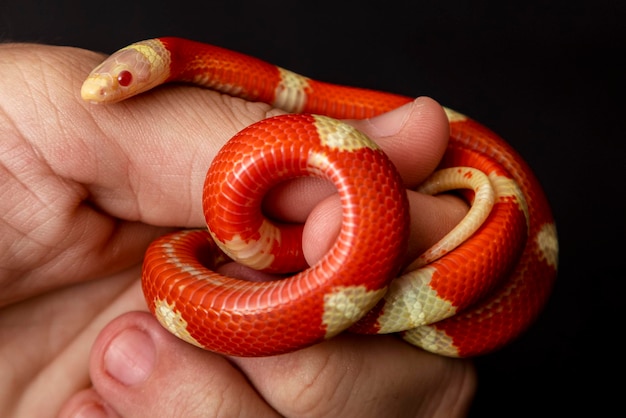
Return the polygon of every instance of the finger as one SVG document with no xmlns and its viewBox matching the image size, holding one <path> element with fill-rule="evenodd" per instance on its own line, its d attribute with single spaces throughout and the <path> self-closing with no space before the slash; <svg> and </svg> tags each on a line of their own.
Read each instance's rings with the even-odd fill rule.
<svg viewBox="0 0 626 418">
<path fill-rule="evenodd" d="M 394 110 L 374 118 L 347 121 L 375 141 L 391 159 L 401 175 L 407 188 L 414 188 L 435 170 L 445 151 L 449 135 L 449 122 L 441 106 L 435 101 L 427 97 L 419 97 L 414 101 Z M 324 198 L 334 193 L 335 189 L 329 182 L 315 178 L 303 178 L 280 184 L 270 192 L 266 198 L 264 209 L 279 218 L 297 222 L 303 222 L 316 204 Z"/>
<path fill-rule="evenodd" d="M 449 136 L 449 123 L 443 108 L 433 99 L 426 97 L 419 97 L 413 101 L 399 108 L 376 117 L 362 120 L 354 120 L 350 123 L 374 140 L 390 158 L 400 173 L 408 188 L 413 188 L 419 184 L 435 170 L 445 152 Z"/>
<path fill-rule="evenodd" d="M 441 239 L 455 226 L 461 221 L 467 212 L 468 206 L 464 201 L 451 195 L 443 195 L 435 197 L 414 192 L 408 190 L 407 194 L 410 206 L 409 243 L 404 264 L 408 264 Z M 312 265 L 323 257 L 331 248 L 340 231 L 342 219 L 341 214 L 341 206 L 338 196 L 331 195 L 313 208 L 305 223 L 303 234 L 303 251 L 308 264 Z"/>
<path fill-rule="evenodd" d="M 44 165 L 48 176 L 55 176 L 64 181 L 65 192 L 80 202 L 86 200 L 102 212 L 125 220 L 170 226 L 201 226 L 204 222 L 201 207 L 202 188 L 207 169 L 216 152 L 227 140 L 244 127 L 276 113 L 270 106 L 259 103 L 251 103 L 197 87 L 170 85 L 118 104 L 100 106 L 85 102 L 80 97 L 80 86 L 85 77 L 104 57 L 100 54 L 77 49 L 33 45 L 3 48 L 3 56 L 19 65 L 2 68 L 0 107 L 9 127 L 14 126 L 15 136 L 22 135 L 34 151 L 32 163 Z M 50 89 L 41 92 L 42 75 Z M 33 97 L 24 98 L 23 91 L 34 91 Z"/>
<path fill-rule="evenodd" d="M 475 375 L 473 367 L 469 362 L 437 356 L 412 347 L 393 337 L 343 335 L 337 338 L 297 352 L 274 357 L 260 358 L 237 358 L 233 359 L 264 398 L 282 415 L 288 417 L 317 417 L 340 416 L 376 417 L 387 416 L 434 416 L 457 417 L 465 415 L 475 390 Z"/>
<path fill-rule="evenodd" d="M 181 416 L 190 417 L 221 416 L 241 416 L 274 417 L 279 416 L 263 400 L 235 366 L 223 357 L 202 350 L 183 342 L 164 330 L 152 316 L 147 313 L 134 312 L 123 315 L 110 323 L 101 333 L 94 344 L 90 364 L 90 373 L 94 389 L 101 401 L 95 408 L 113 411 L 120 416 Z M 94 396 L 81 393 L 69 401 L 73 411 L 78 411 L 94 401 Z"/>
<path fill-rule="evenodd" d="M 437 167 L 446 149 L 449 132 L 449 122 L 441 106 L 435 101 L 426 97 L 420 97 L 414 101 L 390 112 L 377 117 L 365 120 L 350 121 L 379 144 L 395 164 L 409 188 L 418 185 Z M 462 220 L 468 209 L 467 204 L 460 199 L 448 195 L 433 197 L 410 191 L 408 195 L 411 215 L 409 244 L 406 260 L 410 262 L 435 243 Z M 324 191 L 328 197 L 320 203 L 312 207 L 306 223 L 303 238 L 305 257 L 311 265 L 327 253 L 333 244 L 341 226 L 341 212 L 339 198 L 328 189 Z M 300 202 L 303 198 L 294 197 L 298 209 L 309 208 Z M 304 195 L 304 186 L 300 184 L 297 189 L 289 189 Z"/>
<path fill-rule="evenodd" d="M 92 417 L 96 418 L 119 418 L 121 417 L 93 388 L 89 388 L 83 390 L 71 397 L 58 413 L 58 418 L 88 418 Z"/>
<path fill-rule="evenodd" d="M 433 99 L 426 97 L 420 97 L 400 108 L 376 118 L 353 122 L 357 127 L 370 136 L 381 146 L 397 167 L 409 189 L 414 188 L 425 180 L 437 167 L 446 151 L 449 135 L 449 121 L 441 105 Z M 407 196 L 409 200 L 411 217 L 409 243 L 406 259 L 409 263 L 442 238 L 463 219 L 468 210 L 466 202 L 451 195 L 430 196 L 408 190 Z"/>
</svg>

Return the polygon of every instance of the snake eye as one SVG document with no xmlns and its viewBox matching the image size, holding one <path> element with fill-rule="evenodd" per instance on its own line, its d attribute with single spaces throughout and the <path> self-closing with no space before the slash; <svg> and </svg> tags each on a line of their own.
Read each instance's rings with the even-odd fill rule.
<svg viewBox="0 0 626 418">
<path fill-rule="evenodd" d="M 129 86 L 133 80 L 133 76 L 131 72 L 127 70 L 124 70 L 119 73 L 117 77 L 118 83 L 120 86 L 125 87 Z"/>
</svg>

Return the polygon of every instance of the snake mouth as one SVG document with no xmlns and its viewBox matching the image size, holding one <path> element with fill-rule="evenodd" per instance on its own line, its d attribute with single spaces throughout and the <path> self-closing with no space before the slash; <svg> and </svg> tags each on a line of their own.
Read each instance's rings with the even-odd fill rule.
<svg viewBox="0 0 626 418">
<path fill-rule="evenodd" d="M 112 87 L 114 83 L 113 78 L 108 74 L 92 74 L 86 79 L 81 88 L 81 96 L 83 100 L 93 103 L 115 102 L 122 99 L 122 95 L 119 92 L 116 97 L 115 89 Z"/>
</svg>

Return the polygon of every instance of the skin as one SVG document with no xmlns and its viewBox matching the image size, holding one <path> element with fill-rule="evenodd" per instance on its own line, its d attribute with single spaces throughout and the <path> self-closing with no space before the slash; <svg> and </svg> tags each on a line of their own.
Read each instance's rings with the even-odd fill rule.
<svg viewBox="0 0 626 418">
<path fill-rule="evenodd" d="M 314 417 L 337 416 L 460 417 L 466 414 L 475 392 L 476 376 L 470 361 L 444 358 L 421 351 L 392 336 L 345 335 L 297 352 L 269 358 L 228 358 L 192 347 L 164 331 L 146 310 L 139 282 L 143 252 L 150 240 L 175 227 L 202 227 L 201 190 L 207 167 L 220 146 L 237 131 L 254 122 L 281 112 L 263 104 L 251 103 L 190 86 L 172 85 L 112 106 L 98 106 L 83 102 L 79 95 L 82 79 L 105 57 L 89 51 L 51 46 L 6 44 L 0 46 L 0 181 L 2 185 L 0 242 L 0 410 L 14 417 L 132 417 L 139 416 Z M 352 123 L 384 147 L 410 186 L 419 183 L 436 165 L 447 141 L 447 121 L 438 103 L 422 97 L 406 107 L 371 120 Z M 305 219 L 310 210 L 303 245 L 310 261 L 316 261 L 330 244 L 337 222 L 337 202 L 323 182 L 302 180 L 275 190 L 267 200 L 267 210 L 287 219 Z M 465 203 L 448 196 L 436 198 L 411 193 L 412 221 L 409 259 L 430 246 L 457 222 L 466 211 Z M 234 265 L 226 269 L 245 276 Z"/>
</svg>

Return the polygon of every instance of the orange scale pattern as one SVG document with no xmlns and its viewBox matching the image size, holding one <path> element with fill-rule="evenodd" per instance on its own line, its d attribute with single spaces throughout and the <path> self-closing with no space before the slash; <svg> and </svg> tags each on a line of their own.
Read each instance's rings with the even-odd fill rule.
<svg viewBox="0 0 626 418">
<path fill-rule="evenodd" d="M 383 293 L 406 276 L 401 276 L 389 285 L 405 252 L 408 232 L 408 204 L 401 180 L 383 153 L 368 146 L 342 149 L 319 137 L 321 118 L 312 116 L 288 115 L 257 124 L 235 137 L 222 151 L 207 175 L 203 204 L 210 231 L 177 232 L 153 243 L 146 254 L 142 283 L 148 305 L 163 324 L 181 338 L 204 348 L 232 355 L 255 356 L 287 352 L 324 340 L 351 326 L 341 315 L 363 317 L 350 331 L 377 333 L 388 310 Z M 450 124 L 450 142 L 441 166 L 469 166 L 516 184 L 523 197 L 501 194 L 485 224 L 468 240 L 427 266 L 434 271 L 424 290 L 426 305 L 454 316 L 401 332 L 406 340 L 429 351 L 451 356 L 476 356 L 498 349 L 524 332 L 536 318 L 549 298 L 556 274 L 559 246 L 549 203 L 528 165 L 508 144 L 487 128 L 447 108 Z M 162 62 L 169 62 L 169 81 L 188 81 L 249 100 L 283 105 L 284 111 L 322 114 L 337 118 L 361 118 L 374 116 L 410 102 L 412 98 L 386 93 L 319 82 L 286 71 L 255 58 L 213 46 L 176 38 L 158 38 L 147 45 L 158 43 L 169 56 Z M 342 197 L 343 225 L 335 246 L 319 263 L 302 272 L 301 227 L 283 228 L 264 217 L 260 210 L 263 194 L 278 182 L 300 175 L 325 176 L 333 181 Z M 226 243 L 245 248 L 257 246 L 257 254 L 273 256 L 277 261 L 266 263 L 271 271 L 301 271 L 288 279 L 260 284 L 227 278 L 210 271 L 227 257 L 210 242 L 212 235 L 220 246 Z M 340 311 L 351 304 L 369 305 L 369 312 Z"/>
</svg>

